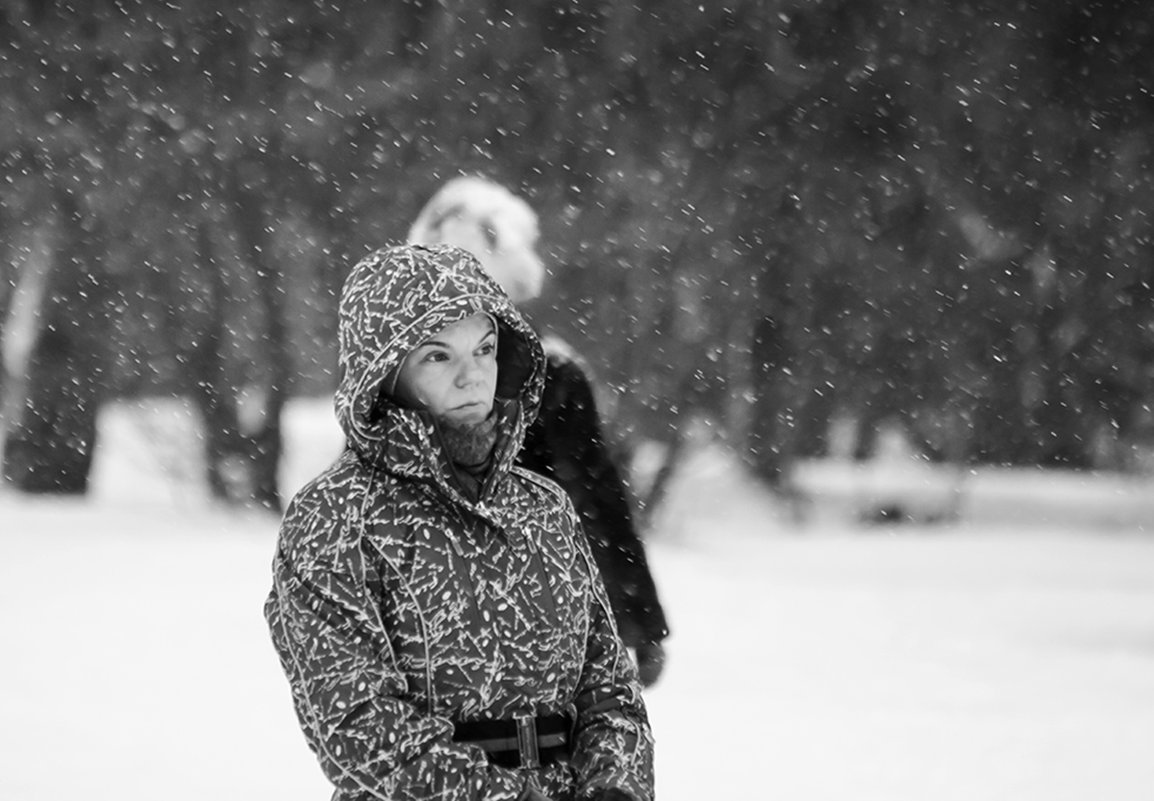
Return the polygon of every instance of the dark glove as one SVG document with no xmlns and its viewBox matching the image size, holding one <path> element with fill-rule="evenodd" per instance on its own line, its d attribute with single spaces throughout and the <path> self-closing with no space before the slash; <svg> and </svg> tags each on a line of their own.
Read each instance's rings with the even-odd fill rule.
<svg viewBox="0 0 1154 801">
<path fill-rule="evenodd" d="M 633 797 L 620 789 L 614 788 L 610 789 L 598 791 L 590 795 L 582 796 L 582 801 L 634 801 Z"/>
<path fill-rule="evenodd" d="M 635 650 L 640 680 L 644 687 L 649 687 L 656 683 L 662 673 L 665 662 L 665 652 L 663 646 L 658 642 L 645 642 L 638 645 Z"/>
</svg>

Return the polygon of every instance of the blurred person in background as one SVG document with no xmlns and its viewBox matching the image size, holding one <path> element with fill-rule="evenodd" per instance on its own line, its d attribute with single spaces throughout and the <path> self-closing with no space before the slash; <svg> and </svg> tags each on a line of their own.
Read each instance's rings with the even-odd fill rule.
<svg viewBox="0 0 1154 801">
<path fill-rule="evenodd" d="M 643 684 L 649 687 L 659 679 L 665 663 L 664 641 L 670 631 L 632 514 L 627 488 L 605 440 L 589 372 L 577 353 L 559 338 L 546 336 L 542 338 L 547 358 L 545 389 L 538 418 L 529 430 L 517 463 L 557 481 L 572 498 L 604 579 L 621 636 L 635 654 Z M 539 232 L 537 215 L 528 204 L 504 187 L 480 177 L 465 176 L 447 181 L 421 209 L 408 234 L 409 243 L 444 243 L 463 248 L 474 254 L 516 305 L 523 305 L 541 296 L 545 271 L 536 249 Z"/>
<path fill-rule="evenodd" d="M 484 801 L 652 801 L 653 742 L 635 666 L 615 628 L 602 580 L 569 498 L 553 481 L 513 465 L 527 427 L 537 413 L 546 361 L 537 335 L 472 255 L 456 247 L 407 245 L 379 250 L 359 262 L 345 282 L 339 306 L 340 379 L 334 405 L 348 444 L 339 459 L 293 498 L 282 522 L 265 613 L 306 739 L 335 787 L 334 801 L 429 799 Z"/>
</svg>

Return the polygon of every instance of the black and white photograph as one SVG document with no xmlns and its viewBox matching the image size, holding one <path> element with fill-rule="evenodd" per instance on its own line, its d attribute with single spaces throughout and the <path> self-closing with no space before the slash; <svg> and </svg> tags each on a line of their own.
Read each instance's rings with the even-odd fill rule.
<svg viewBox="0 0 1154 801">
<path fill-rule="evenodd" d="M 0 0 L 0 799 L 4 801 L 1031 801 L 1150 801 L 1154 790 L 1154 4 L 1142 0 L 83 0 Z"/>
</svg>

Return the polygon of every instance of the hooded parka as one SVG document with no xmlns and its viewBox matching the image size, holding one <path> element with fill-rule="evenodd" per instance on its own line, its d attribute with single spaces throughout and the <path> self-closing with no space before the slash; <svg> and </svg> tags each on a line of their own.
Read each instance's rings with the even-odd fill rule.
<svg viewBox="0 0 1154 801">
<path fill-rule="evenodd" d="M 541 395 L 546 360 L 536 335 L 471 255 L 457 248 L 406 246 L 380 250 L 360 261 L 346 280 L 339 311 L 340 379 L 334 406 L 348 446 L 335 463 L 293 497 L 281 527 L 265 613 L 306 739 L 335 788 L 334 801 L 374 799 L 517 799 L 530 782 L 555 801 L 592 796 L 615 787 L 640 801 L 653 798 L 652 740 L 635 668 L 616 631 L 601 580 L 568 497 L 552 482 L 513 464 Z M 438 424 L 428 413 L 389 401 L 390 377 L 411 350 L 447 326 L 482 312 L 495 319 L 498 331 L 497 440 L 490 469 L 480 484 L 460 479 L 441 444 Z M 453 741 L 454 723 L 512 718 L 517 713 L 572 716 L 571 757 L 537 769 L 510 769 L 490 764 L 479 746 Z"/>
</svg>

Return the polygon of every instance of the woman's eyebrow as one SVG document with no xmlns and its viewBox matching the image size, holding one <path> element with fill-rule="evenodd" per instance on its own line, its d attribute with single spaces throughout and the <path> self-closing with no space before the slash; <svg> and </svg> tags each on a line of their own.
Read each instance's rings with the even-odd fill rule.
<svg viewBox="0 0 1154 801">
<path fill-rule="evenodd" d="M 434 339 L 429 339 L 416 346 L 417 348 L 426 347 L 441 347 L 446 349 L 450 347 L 447 343 Z M 487 339 L 491 337 L 496 337 L 496 329 L 490 328 L 491 329 L 477 339 L 478 344 L 482 343 Z"/>
</svg>

